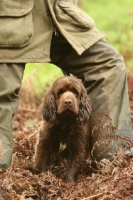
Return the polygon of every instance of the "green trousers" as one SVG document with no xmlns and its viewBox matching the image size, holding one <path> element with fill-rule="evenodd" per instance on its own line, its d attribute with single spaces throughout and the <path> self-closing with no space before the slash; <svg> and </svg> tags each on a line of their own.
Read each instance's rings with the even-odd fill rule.
<svg viewBox="0 0 133 200">
<path fill-rule="evenodd" d="M 0 64 L 0 168 L 7 168 L 11 163 L 12 156 L 13 150 L 13 142 L 12 123 L 12 119 L 17 109 L 18 105 L 18 93 L 21 85 L 23 74 L 25 64 Z"/>
<path fill-rule="evenodd" d="M 93 148 L 93 158 L 99 160 L 106 158 L 111 159 L 109 152 L 115 153 L 117 149 L 121 146 L 121 142 L 118 142 L 117 145 L 113 143 L 108 140 L 110 142 L 100 142 L 104 145 L 95 145 L 97 141 L 100 141 L 100 138 L 107 135 L 116 133 L 122 136 L 128 136 L 132 140 L 133 140 L 131 124 L 129 104 L 127 85 L 126 72 L 126 68 L 122 57 L 107 41 L 103 39 L 99 41 L 94 45 L 87 50 L 80 56 L 75 52 L 62 36 L 57 37 L 53 36 L 51 44 L 51 62 L 59 67 L 67 73 L 72 74 L 76 76 L 82 80 L 86 88 L 92 103 L 92 110 L 93 108 L 92 116 L 90 122 L 90 140 L 88 141 L 91 151 Z M 0 111 L 0 141 L 2 145 L 3 152 L 0 158 L 0 167 L 7 168 L 11 164 L 12 150 L 13 145 L 12 126 L 12 119 L 16 110 L 18 106 L 18 92 L 21 85 L 25 64 L 0 64 Z M 114 129 L 118 126 L 117 130 Z"/>
</svg>

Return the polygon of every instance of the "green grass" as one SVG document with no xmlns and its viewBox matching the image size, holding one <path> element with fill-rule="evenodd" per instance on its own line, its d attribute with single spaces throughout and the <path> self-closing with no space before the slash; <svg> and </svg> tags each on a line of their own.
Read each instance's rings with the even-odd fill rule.
<svg viewBox="0 0 133 200">
<path fill-rule="evenodd" d="M 122 54 L 125 60 L 128 69 L 129 69 L 133 68 L 133 54 L 132 56 L 133 48 L 133 8 L 132 10 L 133 5 L 133 1 L 131 0 L 84 0 L 83 3 L 83 9 L 95 20 L 96 26 L 103 34 L 108 41 Z"/>
<path fill-rule="evenodd" d="M 123 25 L 124 28 L 127 24 L 132 23 L 133 11 L 132 9 L 133 5 L 133 1 L 131 0 L 94 0 L 84 0 L 83 3 L 83 7 L 86 12 L 92 16 L 96 23 L 96 27 L 97 26 L 99 30 L 107 32 L 109 35 L 109 37 L 112 37 L 112 32 L 116 31 L 116 33 L 115 35 L 119 32 Z"/>
<path fill-rule="evenodd" d="M 125 60 L 128 71 L 129 70 L 133 68 L 133 13 L 133 0 L 81 0 L 81 3 L 84 10 L 95 20 L 96 26 L 102 33 L 105 37 L 123 56 Z M 57 67 L 53 65 L 49 64 L 38 64 L 34 63 L 36 64 L 27 64 L 24 76 L 23 85 L 27 86 L 27 81 L 34 85 L 35 90 L 35 94 L 38 95 L 42 93 L 45 89 L 47 85 L 51 84 L 57 77 L 62 76 L 62 74 L 61 70 Z"/>
<path fill-rule="evenodd" d="M 52 84 L 53 81 L 57 78 L 63 75 L 62 71 L 56 66 L 48 63 L 31 63 L 27 64 L 25 69 L 23 81 L 23 88 L 31 87 L 31 84 L 34 89 L 34 91 L 35 95 L 39 96 L 40 95 L 44 92 L 45 92 L 46 87 Z"/>
</svg>

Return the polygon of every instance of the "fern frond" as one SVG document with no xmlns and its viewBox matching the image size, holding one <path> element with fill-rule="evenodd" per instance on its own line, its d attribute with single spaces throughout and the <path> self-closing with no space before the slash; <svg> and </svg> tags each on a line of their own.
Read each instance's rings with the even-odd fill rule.
<svg viewBox="0 0 133 200">
<path fill-rule="evenodd" d="M 118 151 L 117 151 L 116 155 L 110 153 L 110 154 L 113 158 L 113 161 L 109 161 L 108 159 L 103 159 L 99 162 L 95 161 L 97 168 L 99 173 L 103 175 L 113 175 L 119 172 L 117 171 L 120 171 L 120 168 L 127 166 L 128 162 L 127 164 L 126 157 L 124 151 L 124 149 L 122 148 Z"/>
</svg>

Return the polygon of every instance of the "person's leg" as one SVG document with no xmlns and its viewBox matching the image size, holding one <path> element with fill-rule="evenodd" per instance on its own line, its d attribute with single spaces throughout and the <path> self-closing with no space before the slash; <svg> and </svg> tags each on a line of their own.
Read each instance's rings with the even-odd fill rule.
<svg viewBox="0 0 133 200">
<path fill-rule="evenodd" d="M 103 39 L 99 41 L 94 45 L 87 50 L 80 56 L 78 56 L 68 43 L 60 36 L 56 38 L 53 37 L 51 48 L 51 62 L 58 66 L 63 70 L 80 78 L 81 78 L 86 88 L 92 103 L 92 115 L 90 123 L 91 129 L 91 133 L 94 128 L 97 129 L 91 136 L 91 149 L 98 140 L 104 136 L 109 135 L 102 141 L 102 145 L 98 145 L 93 152 L 94 156 L 98 160 L 103 158 L 107 158 L 111 159 L 108 153 L 111 152 L 115 152 L 117 147 L 116 147 L 114 142 L 113 146 L 109 136 L 110 132 L 112 134 L 117 133 L 121 136 L 127 136 L 133 139 L 131 125 L 129 105 L 126 76 L 126 68 L 122 57 L 107 41 Z M 117 146 L 121 146 L 121 141 L 117 142 Z M 114 126 L 118 126 L 118 130 L 114 130 Z M 102 127 L 106 125 L 106 129 Z"/>
<path fill-rule="evenodd" d="M 22 79 L 25 66 L 25 64 L 0 64 L 0 168 L 8 168 L 10 165 L 12 160 L 13 146 L 13 142 L 12 123 L 12 119 L 17 109 L 18 105 L 18 101 L 19 101 L 18 97 L 18 93 L 21 86 Z"/>
</svg>

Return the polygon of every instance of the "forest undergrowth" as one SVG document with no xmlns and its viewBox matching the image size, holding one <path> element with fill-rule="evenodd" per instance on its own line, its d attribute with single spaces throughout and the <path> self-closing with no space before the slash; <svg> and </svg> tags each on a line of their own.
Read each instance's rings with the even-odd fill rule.
<svg viewBox="0 0 133 200">
<path fill-rule="evenodd" d="M 64 172 L 64 166 L 63 162 L 60 166 L 51 166 L 48 172 L 38 174 L 34 173 L 33 166 L 33 158 L 37 132 L 41 121 L 41 108 L 42 108 L 41 104 L 42 100 L 37 98 L 29 91 L 21 90 L 20 95 L 20 104 L 17 112 L 13 122 L 14 136 L 14 148 L 13 161 L 11 167 L 8 169 L 0 169 L 0 200 L 62 200 L 60 199 L 69 200 L 133 200 L 133 155 L 127 155 L 126 156 L 122 148 L 116 155 L 112 155 L 113 159 L 112 163 L 105 159 L 100 162 L 95 163 L 98 168 L 93 168 L 87 160 L 84 163 L 82 167 L 76 183 L 74 184 L 70 184 L 63 182 L 61 176 Z M 102 143 L 105 143 L 107 145 L 111 142 L 117 142 L 117 140 L 121 140 L 123 142 L 124 148 L 129 148 L 133 143 L 125 137 L 123 138 L 116 134 L 112 135 L 107 134 L 104 138 L 96 143 L 92 152 Z M 133 71 L 128 74 L 128 82 L 130 101 L 132 123 L 133 125 Z M 98 125 L 93 129 L 112 129 L 111 119 L 109 118 L 110 122 L 108 128 L 103 125 Z M 0 155 L 2 153 L 0 148 Z"/>
</svg>

